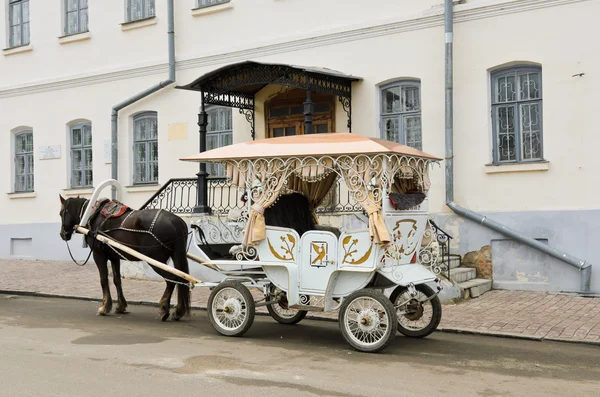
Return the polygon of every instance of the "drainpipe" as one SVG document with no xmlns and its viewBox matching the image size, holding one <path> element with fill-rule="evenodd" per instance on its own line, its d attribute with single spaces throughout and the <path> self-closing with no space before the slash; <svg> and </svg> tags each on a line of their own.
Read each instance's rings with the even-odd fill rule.
<svg viewBox="0 0 600 397">
<path fill-rule="evenodd" d="M 111 169 L 112 180 L 118 180 L 118 112 L 124 108 L 148 96 L 157 91 L 170 85 L 175 82 L 175 52 L 174 29 L 174 0 L 167 0 L 168 34 L 168 53 L 169 75 L 168 79 L 160 82 L 129 98 L 119 103 L 112 108 L 111 119 L 112 162 Z M 114 187 L 112 189 L 112 198 L 116 199 L 116 191 Z"/>
<path fill-rule="evenodd" d="M 580 288 L 582 293 L 589 293 L 590 289 L 592 265 L 584 260 L 579 259 L 551 247 L 508 227 L 454 203 L 453 180 L 453 0 L 445 0 L 445 126 L 445 142 L 446 146 L 445 161 L 446 205 L 455 213 L 510 238 L 529 246 L 572 266 L 581 271 L 581 281 Z"/>
</svg>

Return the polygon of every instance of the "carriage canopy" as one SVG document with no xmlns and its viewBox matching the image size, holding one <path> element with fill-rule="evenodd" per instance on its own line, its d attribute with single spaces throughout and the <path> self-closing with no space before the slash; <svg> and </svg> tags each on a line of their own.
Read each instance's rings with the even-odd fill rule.
<svg viewBox="0 0 600 397">
<path fill-rule="evenodd" d="M 442 159 L 413 148 L 393 142 L 351 133 L 334 133 L 301 135 L 273 138 L 251 141 L 214 149 L 181 159 L 182 161 L 215 162 L 226 164 L 228 178 L 234 186 L 244 189 L 251 188 L 252 204 L 244 236 L 243 245 L 255 245 L 265 238 L 266 228 L 263 211 L 276 202 L 280 195 L 293 191 L 301 192 L 308 198 L 313 209 L 319 205 L 334 185 L 337 178 L 343 178 L 348 190 L 369 216 L 369 229 L 374 243 L 387 244 L 390 239 L 383 220 L 381 209 L 384 192 L 410 193 L 415 192 L 427 193 L 429 187 L 428 166 Z"/>
</svg>

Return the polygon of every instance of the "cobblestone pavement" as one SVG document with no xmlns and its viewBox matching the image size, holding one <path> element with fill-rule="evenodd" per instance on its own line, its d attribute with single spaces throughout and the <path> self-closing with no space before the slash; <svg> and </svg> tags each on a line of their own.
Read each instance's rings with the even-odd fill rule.
<svg viewBox="0 0 600 397">
<path fill-rule="evenodd" d="M 442 319 L 438 330 L 445 331 L 476 333 L 501 336 L 520 337 L 542 340 L 557 340 L 600 344 L 600 298 L 590 298 L 539 292 L 493 290 L 478 298 L 456 304 L 452 303 L 444 304 Z M 43 294 L 92 299 L 102 299 L 97 269 L 95 265 L 78 266 L 71 262 L 59 261 L 0 260 L 0 291 Z M 129 310 L 134 310 L 133 304 L 143 302 L 157 303 L 164 290 L 164 282 L 127 279 L 123 279 L 123 287 L 126 298 L 130 304 Z M 192 306 L 205 309 L 209 292 L 208 288 L 195 288 L 192 292 Z M 331 313 L 310 313 L 312 317 L 337 319 L 337 312 Z M 111 281 L 111 292 L 113 299 L 117 296 Z M 261 307 L 256 311 L 264 313 L 267 308 Z M 174 296 L 172 303 L 177 302 Z"/>
</svg>

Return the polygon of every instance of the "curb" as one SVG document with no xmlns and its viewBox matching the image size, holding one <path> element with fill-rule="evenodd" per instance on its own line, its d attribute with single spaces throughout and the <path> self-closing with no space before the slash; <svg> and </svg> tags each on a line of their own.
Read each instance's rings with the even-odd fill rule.
<svg viewBox="0 0 600 397">
<path fill-rule="evenodd" d="M 596 346 L 600 346 L 600 341 L 589 341 L 578 339 L 574 340 L 562 339 L 554 337 L 549 337 L 529 335 L 517 334 L 505 332 L 488 331 L 465 328 L 438 327 L 435 332 L 474 335 L 513 339 L 527 340 L 541 342 L 548 341 L 575 344 L 580 344 Z M 9 295 L 28 296 L 77 300 L 99 302 L 103 299 L 86 297 L 46 293 L 36 292 L 20 291 L 0 290 L 0 295 Z M 154 307 L 158 307 L 158 303 L 146 301 L 127 301 L 127 304 Z M 305 318 L 314 321 L 337 322 L 339 321 L 336 319 L 320 317 L 308 314 Z M 208 309 L 204 306 L 191 305 L 191 309 L 205 311 Z M 255 315 L 260 316 L 269 316 L 269 313 L 256 312 Z"/>
</svg>

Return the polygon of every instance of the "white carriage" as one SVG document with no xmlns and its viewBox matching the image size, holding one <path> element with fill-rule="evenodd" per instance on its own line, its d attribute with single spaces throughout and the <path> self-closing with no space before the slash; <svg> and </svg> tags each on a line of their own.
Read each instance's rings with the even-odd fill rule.
<svg viewBox="0 0 600 397">
<path fill-rule="evenodd" d="M 438 326 L 441 316 L 441 305 L 437 296 L 441 289 L 440 278 L 419 262 L 419 253 L 428 218 L 429 165 L 441 159 L 409 147 L 391 142 L 348 133 L 331 133 L 263 139 L 207 151 L 181 160 L 188 161 L 217 162 L 224 165 L 232 185 L 247 192 L 247 207 L 242 216 L 243 240 L 240 245 L 231 247 L 233 258 L 229 260 L 215 260 L 201 248 L 201 227 L 194 227 L 195 241 L 188 256 L 199 260 L 224 276 L 221 282 L 207 284 L 213 287 L 208 304 L 208 316 L 214 328 L 223 335 L 238 336 L 247 331 L 253 322 L 255 306 L 264 305 L 278 322 L 290 324 L 297 323 L 310 311 L 330 312 L 339 309 L 340 329 L 347 342 L 357 350 L 372 352 L 383 350 L 393 339 L 398 330 L 406 336 L 422 337 L 430 334 Z M 320 224 L 300 235 L 293 228 L 266 225 L 264 214 L 282 195 L 297 191 L 305 196 L 314 210 L 339 179 L 343 180 L 343 185 L 368 216 L 368 224 L 357 230 L 343 230 Z M 266 298 L 257 302 L 247 288 L 260 288 Z M 383 291 L 395 287 L 388 298 Z"/>
</svg>

